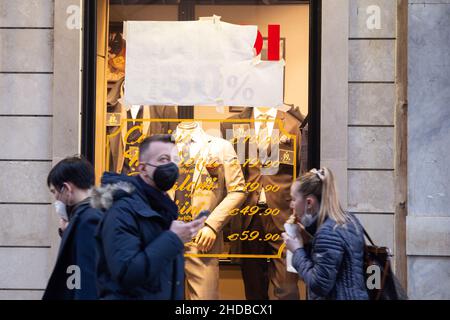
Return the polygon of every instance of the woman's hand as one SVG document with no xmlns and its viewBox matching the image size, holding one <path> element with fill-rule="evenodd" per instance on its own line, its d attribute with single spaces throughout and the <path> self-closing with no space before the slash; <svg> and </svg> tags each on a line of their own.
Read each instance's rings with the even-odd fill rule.
<svg viewBox="0 0 450 320">
<path fill-rule="evenodd" d="M 302 237 L 294 237 L 296 238 L 291 237 L 285 232 L 281 234 L 283 235 L 282 236 L 286 245 L 286 247 L 289 251 L 294 252 L 298 249 L 303 247 L 304 246 Z"/>
</svg>

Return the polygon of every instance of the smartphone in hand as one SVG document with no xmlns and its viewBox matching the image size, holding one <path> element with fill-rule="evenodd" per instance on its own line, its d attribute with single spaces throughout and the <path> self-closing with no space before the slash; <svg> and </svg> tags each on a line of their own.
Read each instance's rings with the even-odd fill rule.
<svg viewBox="0 0 450 320">
<path fill-rule="evenodd" d="M 202 218 L 203 217 L 208 217 L 211 212 L 208 210 L 202 210 L 195 218 L 194 220 L 197 220 Z"/>
</svg>

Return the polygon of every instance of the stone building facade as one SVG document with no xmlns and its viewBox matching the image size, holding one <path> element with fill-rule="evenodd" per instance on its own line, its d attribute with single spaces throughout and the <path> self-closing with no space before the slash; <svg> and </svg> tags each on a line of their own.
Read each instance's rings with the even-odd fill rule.
<svg viewBox="0 0 450 320">
<path fill-rule="evenodd" d="M 321 164 L 332 168 L 337 174 L 342 202 L 349 211 L 356 213 L 376 242 L 394 249 L 396 272 L 406 281 L 410 297 L 416 299 L 450 299 L 450 171 L 447 166 L 450 161 L 450 63 L 447 55 L 450 50 L 450 0 L 322 0 Z M 53 211 L 45 180 L 52 164 L 66 156 L 79 153 L 81 137 L 80 121 L 82 62 L 82 29 L 77 26 L 82 10 L 82 0 L 0 0 L 0 185 L 0 299 L 37 299 L 41 297 L 53 265 L 59 242 L 56 230 L 57 218 Z M 402 99 L 402 91 L 409 94 Z"/>
</svg>

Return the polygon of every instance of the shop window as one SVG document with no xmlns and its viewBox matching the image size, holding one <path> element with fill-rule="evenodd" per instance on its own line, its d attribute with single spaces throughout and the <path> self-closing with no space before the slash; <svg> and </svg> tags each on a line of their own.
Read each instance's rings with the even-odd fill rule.
<svg viewBox="0 0 450 320">
<path fill-rule="evenodd" d="M 95 117 L 94 156 L 97 180 L 105 170 L 132 176 L 138 174 L 138 145 L 146 136 L 191 131 L 201 135 L 201 147 L 189 144 L 189 148 L 183 148 L 182 139 L 177 140 L 178 155 L 181 159 L 180 178 L 171 193 L 180 208 L 180 219 L 190 220 L 203 209 L 214 211 L 226 196 L 238 189 L 247 193 L 243 204 L 227 213 L 231 216 L 223 226 L 224 247 L 212 252 L 223 262 L 233 263 L 251 257 L 280 259 L 282 251 L 280 236 L 282 225 L 291 216 L 289 187 L 299 174 L 307 170 L 311 163 L 308 159 L 313 149 L 307 142 L 319 140 L 308 137 L 311 88 L 311 58 L 310 6 L 307 1 L 180 1 L 155 1 L 97 0 L 97 33 Z M 263 37 L 261 60 L 267 60 L 268 24 L 280 25 L 280 59 L 285 59 L 284 78 L 284 107 L 283 111 L 264 107 L 252 108 L 244 106 L 224 106 L 220 108 L 207 106 L 185 106 L 158 104 L 152 105 L 126 105 L 123 100 L 126 75 L 126 41 L 123 28 L 125 21 L 161 21 L 194 20 L 215 15 L 220 16 L 222 21 L 240 25 L 257 25 Z M 224 149 L 231 144 L 231 150 L 239 161 L 237 166 L 244 179 L 243 189 L 235 181 L 235 174 L 230 175 L 229 168 L 224 168 Z M 277 146 L 264 154 L 276 153 L 275 158 L 261 160 L 260 150 L 268 147 L 259 145 L 261 133 L 272 137 Z M 276 243 L 276 250 L 253 252 L 249 243 Z M 210 199 L 203 205 L 195 206 L 193 196 L 197 187 Z M 248 228 L 257 215 L 261 221 L 270 221 L 271 230 L 260 226 L 252 230 Z M 273 165 L 276 172 L 260 180 L 262 170 Z M 254 160 L 249 153 L 252 137 L 257 151 Z M 239 149 L 236 142 L 244 139 L 244 148 Z M 84 144 L 89 143 L 89 138 L 83 137 Z M 204 162 L 198 166 L 199 158 Z"/>
</svg>

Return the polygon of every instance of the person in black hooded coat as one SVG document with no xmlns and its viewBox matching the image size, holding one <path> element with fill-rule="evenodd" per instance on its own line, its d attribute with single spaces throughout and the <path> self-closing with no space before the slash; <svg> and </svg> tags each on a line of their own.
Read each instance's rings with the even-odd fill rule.
<svg viewBox="0 0 450 320">
<path fill-rule="evenodd" d="M 59 229 L 62 238 L 56 263 L 43 296 L 43 300 L 93 300 L 97 299 L 95 263 L 95 231 L 102 216 L 100 211 L 90 207 L 89 189 L 94 185 L 94 170 L 91 164 L 85 160 L 77 157 L 71 157 L 61 161 L 50 171 L 47 181 L 50 190 L 54 195 L 58 203 L 57 210 L 61 217 L 60 225 L 63 227 Z"/>
<path fill-rule="evenodd" d="M 97 248 L 99 256 L 97 268 L 99 295 L 100 299 L 176 300 L 184 298 L 184 242 L 190 241 L 204 224 L 204 218 L 188 223 L 178 222 L 178 208 L 166 193 L 173 185 L 178 177 L 178 167 L 172 160 L 174 145 L 169 135 L 155 135 L 143 141 L 139 149 L 140 154 L 139 175 L 131 177 L 106 172 L 102 179 L 102 187 L 95 189 L 93 196 L 93 204 L 106 210 L 97 232 Z"/>
</svg>

